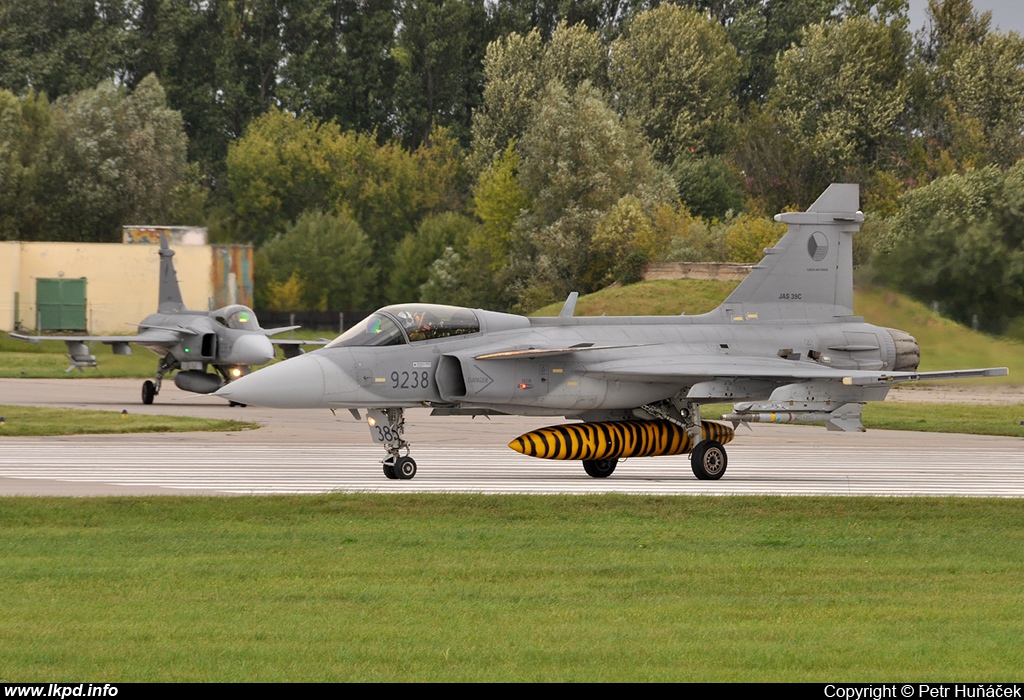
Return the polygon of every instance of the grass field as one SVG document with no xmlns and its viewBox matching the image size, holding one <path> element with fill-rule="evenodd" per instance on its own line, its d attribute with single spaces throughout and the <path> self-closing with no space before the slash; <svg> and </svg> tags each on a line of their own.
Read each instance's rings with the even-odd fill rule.
<svg viewBox="0 0 1024 700">
<path fill-rule="evenodd" d="M 1024 511 L 1017 500 L 993 499 L 402 495 L 326 495 L 309 497 L 0 499 L 0 537 L 4 621 L 0 628 L 0 678 L 6 681 L 816 681 L 1020 681 L 1024 664 Z"/>
<path fill-rule="evenodd" d="M 248 422 L 190 417 L 151 415 L 140 413 L 58 408 L 0 405 L 0 418 L 4 419 L 0 430 L 0 436 L 44 436 L 67 435 L 207 431 L 234 431 L 259 428 L 257 424 Z"/>
<path fill-rule="evenodd" d="M 863 414 L 863 423 L 867 429 L 903 430 L 924 432 L 963 433 L 979 435 L 994 435 L 1024 438 L 1024 404 L 1001 405 L 977 404 L 966 405 L 886 401 L 866 404 Z"/>
<path fill-rule="evenodd" d="M 889 401 L 868 403 L 863 412 L 863 425 L 870 430 L 879 429 L 1003 436 L 1024 438 L 1024 404 L 973 404 L 969 405 L 914 402 L 898 402 Z M 732 404 L 712 404 L 702 407 L 702 417 L 711 420 L 721 420 L 722 415 L 732 410 Z M 786 425 L 778 425 L 778 429 L 785 430 Z"/>
</svg>

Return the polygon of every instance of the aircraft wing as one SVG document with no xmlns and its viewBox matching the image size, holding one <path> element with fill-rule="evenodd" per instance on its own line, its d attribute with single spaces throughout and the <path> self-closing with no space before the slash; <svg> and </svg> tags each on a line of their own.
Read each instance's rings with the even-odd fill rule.
<svg viewBox="0 0 1024 700">
<path fill-rule="evenodd" d="M 31 336 L 15 333 L 9 333 L 9 337 L 29 342 L 38 343 L 44 340 L 53 340 L 67 342 L 99 342 L 107 344 L 119 344 L 132 343 L 150 346 L 172 346 L 180 342 L 182 332 L 162 328 L 160 329 L 149 329 L 137 335 L 127 336 L 84 336 L 80 335 L 62 336 Z"/>
<path fill-rule="evenodd" d="M 586 375 L 611 380 L 651 383 L 688 383 L 718 378 L 727 379 L 757 379 L 776 382 L 789 382 L 819 380 L 839 381 L 848 386 L 880 386 L 907 382 L 978 377 L 1004 376 L 1008 374 L 1007 367 L 933 372 L 896 372 L 838 369 L 816 362 L 766 357 L 739 357 L 712 355 L 692 355 L 684 357 L 660 357 L 607 361 L 586 367 Z"/>
</svg>

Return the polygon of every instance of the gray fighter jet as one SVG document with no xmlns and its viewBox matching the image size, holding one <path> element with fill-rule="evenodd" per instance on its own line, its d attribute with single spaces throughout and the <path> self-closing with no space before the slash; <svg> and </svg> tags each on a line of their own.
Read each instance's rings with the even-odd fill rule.
<svg viewBox="0 0 1024 700">
<path fill-rule="evenodd" d="M 42 340 L 60 340 L 65 342 L 71 363 L 68 369 L 96 366 L 96 360 L 86 343 L 93 341 L 111 345 L 115 354 L 131 355 L 130 343 L 144 346 L 160 356 L 155 381 L 147 380 L 142 385 L 142 403 L 152 404 L 165 376 L 176 371 L 175 383 L 181 390 L 206 394 L 213 393 L 227 383 L 250 372 L 252 367 L 269 363 L 275 356 L 274 344 L 281 345 L 287 358 L 302 354 L 301 344 L 324 344 L 317 341 L 289 340 L 271 340 L 268 336 L 299 327 L 295 326 L 262 330 L 253 311 L 244 305 L 230 305 L 214 311 L 188 311 L 183 302 L 172 259 L 174 251 L 170 249 L 165 236 L 161 238 L 158 312 L 148 316 L 138 325 L 139 334 L 128 336 L 33 336 L 10 333 L 13 338 L 37 343 Z M 216 373 L 207 372 L 211 366 Z"/>
<path fill-rule="evenodd" d="M 318 351 L 271 366 L 219 389 L 215 395 L 237 402 L 271 407 L 351 409 L 367 408 L 371 437 L 385 448 L 384 473 L 389 478 L 410 479 L 417 473 L 403 429 L 405 408 L 430 407 L 436 415 L 489 415 L 562 416 L 583 421 L 534 430 L 511 441 L 510 448 L 541 458 L 581 460 L 587 475 L 608 478 L 622 457 L 691 454 L 691 469 L 698 479 L 719 479 L 727 469 L 725 447 L 738 423 L 764 422 L 824 423 L 831 430 L 862 430 L 861 411 L 867 401 L 882 401 L 893 383 L 1007 375 L 1006 368 L 917 373 L 920 355 L 917 341 L 905 332 L 871 325 L 853 314 L 852 239 L 862 221 L 858 184 L 832 184 L 806 212 L 780 214 L 775 219 L 788 225 L 788 232 L 716 311 L 692 317 L 573 317 L 576 295 L 570 295 L 557 318 L 531 318 L 482 310 L 425 304 L 386 306 Z M 733 411 L 723 418 L 733 426 L 700 420 L 703 403 L 733 403 Z"/>
</svg>

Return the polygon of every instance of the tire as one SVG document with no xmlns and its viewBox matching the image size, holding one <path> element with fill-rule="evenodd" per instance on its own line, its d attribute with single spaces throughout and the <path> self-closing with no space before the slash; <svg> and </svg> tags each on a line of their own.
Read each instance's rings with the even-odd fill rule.
<svg viewBox="0 0 1024 700">
<path fill-rule="evenodd" d="M 153 404 L 156 393 L 155 383 L 147 379 L 142 386 L 142 404 L 149 405 Z"/>
<path fill-rule="evenodd" d="M 593 478 L 607 478 L 613 473 L 617 465 L 618 458 L 610 458 L 599 460 L 583 460 L 583 466 L 586 473 Z"/>
<path fill-rule="evenodd" d="M 699 480 L 719 480 L 724 474 L 727 467 L 727 456 L 724 446 L 719 442 L 712 440 L 704 440 L 697 444 L 691 454 L 691 467 L 694 474 Z"/>
<path fill-rule="evenodd" d="M 389 455 L 383 461 L 383 471 L 385 476 L 390 480 L 399 479 L 394 469 L 396 461 L 395 457 Z"/>
<path fill-rule="evenodd" d="M 407 480 L 411 479 L 415 476 L 417 469 L 416 462 L 410 457 L 406 456 L 404 457 L 400 457 L 395 461 L 394 472 L 398 479 Z"/>
</svg>

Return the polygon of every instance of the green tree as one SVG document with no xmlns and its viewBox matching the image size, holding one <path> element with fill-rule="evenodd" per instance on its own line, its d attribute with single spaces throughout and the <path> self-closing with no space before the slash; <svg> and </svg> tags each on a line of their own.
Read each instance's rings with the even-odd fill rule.
<svg viewBox="0 0 1024 700">
<path fill-rule="evenodd" d="M 723 235 L 725 240 L 726 254 L 726 259 L 731 262 L 744 263 L 758 263 L 764 256 L 764 249 L 774 246 L 781 238 L 786 230 L 785 226 L 763 217 L 750 215 L 742 215 L 726 222 L 726 228 Z"/>
<path fill-rule="evenodd" d="M 992 31 L 990 13 L 977 13 L 969 0 L 929 0 L 928 23 L 917 44 L 912 110 L 915 138 L 914 178 L 924 183 L 936 177 L 992 163 L 1007 167 L 1024 154 L 1021 93 L 1024 82 L 1024 39 L 1015 34 L 1004 34 Z"/>
<path fill-rule="evenodd" d="M 485 81 L 482 106 L 474 115 L 472 128 L 473 152 L 470 161 L 470 169 L 477 174 L 488 166 L 510 141 L 520 141 L 534 116 L 538 95 L 549 80 L 557 80 L 568 89 L 573 90 L 584 82 L 599 87 L 607 83 L 605 52 L 597 34 L 580 24 L 572 25 L 563 22 L 556 27 L 549 42 L 543 42 L 541 32 L 535 29 L 524 35 L 513 33 L 488 45 L 483 65 Z"/>
<path fill-rule="evenodd" d="M 277 91 L 284 109 L 325 121 L 336 121 L 343 130 L 374 131 L 384 140 L 392 137 L 399 64 L 395 57 L 396 35 L 399 24 L 399 4 L 392 0 L 294 0 L 288 4 L 288 21 L 283 25 L 282 38 L 286 60 L 280 69 L 280 81 Z"/>
<path fill-rule="evenodd" d="M 481 175 L 473 191 L 474 213 L 484 223 L 478 245 L 488 250 L 489 270 L 496 273 L 508 265 L 512 241 L 511 232 L 522 212 L 529 207 L 528 197 L 519 184 L 520 155 L 511 141 L 507 147 Z"/>
<path fill-rule="evenodd" d="M 402 3 L 401 20 L 394 55 L 400 68 L 397 86 L 399 120 L 403 143 L 412 150 L 426 142 L 436 125 L 445 126 L 461 142 L 469 144 L 471 115 L 480 100 L 483 81 L 482 61 L 486 44 L 481 29 L 486 23 L 486 15 L 483 0 L 407 0 Z"/>
<path fill-rule="evenodd" d="M 461 214 L 450 212 L 428 216 L 421 221 L 415 232 L 406 236 L 397 246 L 388 271 L 389 283 L 389 299 L 399 301 L 434 301 L 421 296 L 421 288 L 429 279 L 434 262 L 441 257 L 448 248 L 465 250 L 472 230 L 478 225 L 471 219 Z"/>
<path fill-rule="evenodd" d="M 30 92 L 21 100 L 9 91 L 0 90 L 0 240 L 16 240 L 36 237 L 43 224 L 44 208 L 37 182 L 41 154 L 45 153 L 52 136 L 50 124 L 50 106 L 44 95 Z"/>
<path fill-rule="evenodd" d="M 0 86 L 20 95 L 31 88 L 53 100 L 66 95 L 91 88 L 101 82 L 124 76 L 130 55 L 133 4 L 127 0 L 6 0 L 0 4 Z"/>
<path fill-rule="evenodd" d="M 723 26 L 730 41 L 738 53 L 741 63 L 737 93 L 742 102 L 763 104 L 767 99 L 769 90 L 775 81 L 775 61 L 779 54 L 799 42 L 802 31 L 806 26 L 831 20 L 841 0 L 715 0 L 689 3 L 699 10 L 706 10 Z"/>
<path fill-rule="evenodd" d="M 660 161 L 669 163 L 684 153 L 722 153 L 731 143 L 730 127 L 737 112 L 733 95 L 739 76 L 740 62 L 722 27 L 698 12 L 673 5 L 663 5 L 658 8 L 638 15 L 630 24 L 628 34 L 616 40 L 611 49 L 611 69 L 613 82 L 624 113 L 640 122 Z"/>
<path fill-rule="evenodd" d="M 523 306 L 546 303 L 571 291 L 590 292 L 609 282 L 614 276 L 608 260 L 593 248 L 593 238 L 598 226 L 609 210 L 626 195 L 634 195 L 647 209 L 676 197 L 670 178 L 655 162 L 641 134 L 621 119 L 603 102 L 600 93 L 586 83 L 571 94 L 555 80 L 541 94 L 533 122 L 523 138 L 520 183 L 530 202 L 530 209 L 520 217 L 513 233 L 512 275 L 515 295 Z"/>
<path fill-rule="evenodd" d="M 474 116 L 472 127 L 473 145 L 472 168 L 477 172 L 487 166 L 510 140 L 519 140 L 532 114 L 536 96 L 544 84 L 539 65 L 543 54 L 543 44 L 540 33 L 535 30 L 525 35 L 513 33 L 488 45 L 484 61 L 485 83 L 482 106 Z"/>
<path fill-rule="evenodd" d="M 333 123 L 321 123 L 310 117 L 299 118 L 277 109 L 271 109 L 250 124 L 244 137 L 231 144 L 227 158 L 227 185 L 232 196 L 233 212 L 240 225 L 242 239 L 259 245 L 281 232 L 305 210 L 330 208 L 342 138 L 341 130 Z"/>
<path fill-rule="evenodd" d="M 944 177 L 904 195 L 901 210 L 892 220 L 888 239 L 881 243 L 882 253 L 876 257 L 876 265 L 887 280 L 926 303 L 937 301 L 944 313 L 964 323 L 970 323 L 975 315 L 986 330 L 1000 331 L 1010 317 L 1019 316 L 1024 304 L 1024 230 L 1020 218 L 1024 200 L 1024 160 L 1004 172 L 993 166 Z"/>
<path fill-rule="evenodd" d="M 256 284 L 262 289 L 261 298 L 269 299 L 271 288 L 289 286 L 294 291 L 297 287 L 303 310 L 360 310 L 380 303 L 380 299 L 372 293 L 377 272 L 374 267 L 372 248 L 366 235 L 355 220 L 347 215 L 329 215 L 315 210 L 304 212 L 280 234 L 261 248 L 259 257 L 264 264 L 259 266 Z"/>
<path fill-rule="evenodd" d="M 598 265 L 610 271 L 609 278 L 624 284 L 631 284 L 642 280 L 642 268 L 657 252 L 653 245 L 657 240 L 653 223 L 642 202 L 636 196 L 629 194 L 617 201 L 599 222 L 592 239 L 592 253 Z"/>
<path fill-rule="evenodd" d="M 1002 166 L 1009 166 L 1024 154 L 1024 53 L 1024 38 L 1016 34 L 989 33 L 978 45 L 967 46 L 954 61 L 949 72 L 949 107 L 950 121 L 956 124 L 975 127 L 982 136 L 983 157 Z"/>
<path fill-rule="evenodd" d="M 310 117 L 299 117 L 274 109 L 253 121 L 244 137 L 231 145 L 228 156 L 228 186 L 232 196 L 232 211 L 239 224 L 239 236 L 258 244 L 281 232 L 305 210 L 318 209 L 334 215 L 346 214 L 354 218 L 368 235 L 377 261 L 389 261 L 398 243 L 415 230 L 421 219 L 429 214 L 462 209 L 467 187 L 462 155 L 455 140 L 443 130 L 436 130 L 430 142 L 411 154 L 395 141 L 379 144 L 375 136 L 341 131 L 337 124 L 321 122 Z M 389 289 L 388 279 L 377 280 L 380 288 Z"/>
<path fill-rule="evenodd" d="M 110 83 L 57 100 L 51 108 L 53 139 L 42 158 L 39 175 L 39 191 L 45 194 L 46 219 L 42 230 L 36 231 L 32 237 L 65 240 L 111 241 L 120 239 L 119 227 L 128 223 L 155 223 L 172 224 L 195 223 L 176 219 L 181 211 L 181 198 L 195 198 L 195 186 L 188 183 L 197 173 L 188 165 L 186 139 L 180 113 L 168 108 L 163 90 L 155 76 L 148 76 L 131 93 Z"/>
<path fill-rule="evenodd" d="M 724 156 L 708 156 L 700 158 L 684 154 L 675 160 L 670 169 L 681 199 L 692 213 L 709 219 L 725 217 L 729 211 L 738 212 L 745 208 L 745 195 L 743 179 L 733 164 Z"/>
<path fill-rule="evenodd" d="M 850 177 L 886 163 L 886 155 L 901 154 L 906 142 L 902 127 L 909 94 L 908 70 L 907 66 L 910 41 L 904 18 L 887 23 L 864 16 L 847 18 L 838 24 L 819 24 L 806 28 L 801 44 L 780 55 L 777 64 L 777 81 L 771 91 L 767 110 L 771 117 L 799 147 L 805 175 L 802 197 L 822 191 L 828 183 Z"/>
</svg>

